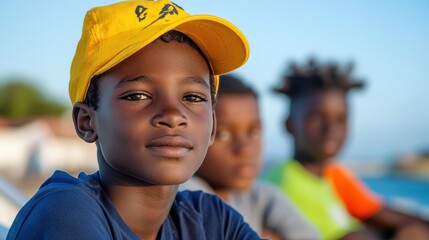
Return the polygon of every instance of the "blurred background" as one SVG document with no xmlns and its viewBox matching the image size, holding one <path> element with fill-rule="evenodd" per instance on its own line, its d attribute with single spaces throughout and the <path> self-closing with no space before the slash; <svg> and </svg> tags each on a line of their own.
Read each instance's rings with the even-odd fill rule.
<svg viewBox="0 0 429 240">
<path fill-rule="evenodd" d="M 283 129 L 282 121 L 288 110 L 286 99 L 271 93 L 270 89 L 279 84 L 282 76 L 291 60 L 304 64 L 311 56 L 322 62 L 336 62 L 341 65 L 351 62 L 355 65 L 354 76 L 365 80 L 367 85 L 364 91 L 353 93 L 350 99 L 351 109 L 350 133 L 347 144 L 338 159 L 349 167 L 390 204 L 429 218 L 429 107 L 427 99 L 429 91 L 429 13 L 429 2 L 422 0 L 408 1 L 390 0 L 332 1 L 290 0 L 277 1 L 177 0 L 178 4 L 191 13 L 205 13 L 218 15 L 234 23 L 246 34 L 251 46 L 251 55 L 247 64 L 235 72 L 259 91 L 264 124 L 265 164 L 269 165 L 288 158 L 291 153 L 292 142 Z M 2 32 L 0 42 L 0 223 L 9 226 L 19 208 L 36 190 L 43 180 L 56 169 L 63 169 L 73 173 L 96 170 L 95 146 L 85 143 L 76 137 L 70 115 L 71 104 L 68 98 L 69 67 L 80 35 L 85 12 L 92 7 L 116 2 L 106 0 L 70 1 L 40 0 L 36 2 L 14 1 L 3 3 L 0 9 L 0 28 Z"/>
</svg>

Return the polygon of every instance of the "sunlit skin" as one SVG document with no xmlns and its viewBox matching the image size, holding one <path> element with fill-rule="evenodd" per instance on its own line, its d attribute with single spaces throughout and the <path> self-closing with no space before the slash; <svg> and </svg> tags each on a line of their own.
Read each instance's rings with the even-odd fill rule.
<svg viewBox="0 0 429 240">
<path fill-rule="evenodd" d="M 345 93 L 337 89 L 329 89 L 327 90 L 321 90 L 297 99 L 294 107 L 294 111 L 286 123 L 287 130 L 293 135 L 295 147 L 295 158 L 299 161 L 312 172 L 317 175 L 321 176 L 323 167 L 328 161 L 339 153 L 345 141 L 347 135 L 348 121 L 348 108 Z"/>
<path fill-rule="evenodd" d="M 244 94 L 240 95 L 234 94 L 226 94 L 218 96 L 216 107 L 217 129 L 214 143 L 210 147 L 206 157 L 201 167 L 197 172 L 199 176 L 206 180 L 218 195 L 227 201 L 229 194 L 233 191 L 243 191 L 251 188 L 259 173 L 262 159 L 261 122 L 257 100 L 252 94 Z"/>
<path fill-rule="evenodd" d="M 102 77 L 99 89 L 99 108 L 95 111 L 84 104 L 78 102 L 74 108 L 75 123 L 79 135 L 87 142 L 97 141 L 101 182 L 118 212 L 130 228 L 141 237 L 145 239 L 155 239 L 161 226 L 169 212 L 177 191 L 177 185 L 188 180 L 199 167 L 204 158 L 208 147 L 214 139 L 215 119 L 211 101 L 208 66 L 203 57 L 194 49 L 184 43 L 155 41 L 111 69 Z"/>
</svg>

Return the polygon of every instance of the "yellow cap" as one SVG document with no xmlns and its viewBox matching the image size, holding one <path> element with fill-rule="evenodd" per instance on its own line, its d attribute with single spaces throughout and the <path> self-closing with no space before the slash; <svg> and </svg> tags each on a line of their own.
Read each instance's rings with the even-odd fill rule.
<svg viewBox="0 0 429 240">
<path fill-rule="evenodd" d="M 241 66 L 247 61 L 249 54 L 249 45 L 244 35 L 236 26 L 221 18 L 209 15 L 190 15 L 179 6 L 167 0 L 132 0 L 95 8 L 88 11 L 85 17 L 82 34 L 71 67 L 71 73 L 69 87 L 69 93 L 72 104 L 83 101 L 93 76 L 98 75 L 110 69 L 165 33 L 173 29 L 182 32 L 194 41 L 204 53 L 208 60 L 214 74 L 216 91 L 218 87 L 218 75 L 227 73 Z"/>
</svg>

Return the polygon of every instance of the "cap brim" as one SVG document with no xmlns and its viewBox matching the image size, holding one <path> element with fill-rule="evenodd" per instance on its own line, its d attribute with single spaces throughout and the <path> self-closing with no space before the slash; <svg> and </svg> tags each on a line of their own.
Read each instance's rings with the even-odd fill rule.
<svg viewBox="0 0 429 240">
<path fill-rule="evenodd" d="M 184 33 L 188 36 L 199 46 L 211 63 L 215 74 L 218 75 L 227 73 L 243 65 L 248 60 L 249 54 L 249 48 L 247 40 L 243 33 L 237 28 L 237 27 L 225 20 L 214 16 L 204 15 L 196 15 L 190 17 L 189 20 L 177 26 L 175 29 Z"/>
</svg>

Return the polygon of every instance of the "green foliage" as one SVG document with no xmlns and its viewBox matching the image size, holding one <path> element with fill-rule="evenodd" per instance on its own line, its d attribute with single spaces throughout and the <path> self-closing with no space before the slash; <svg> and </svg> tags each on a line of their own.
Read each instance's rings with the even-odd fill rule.
<svg viewBox="0 0 429 240">
<path fill-rule="evenodd" d="M 55 102 L 49 99 L 36 87 L 25 82 L 25 81 L 18 79 L 10 79 L 4 84 L 0 85 L 0 116 L 12 118 L 21 118 L 39 116 L 60 116 L 66 109 L 66 107 L 60 103 Z"/>
</svg>

